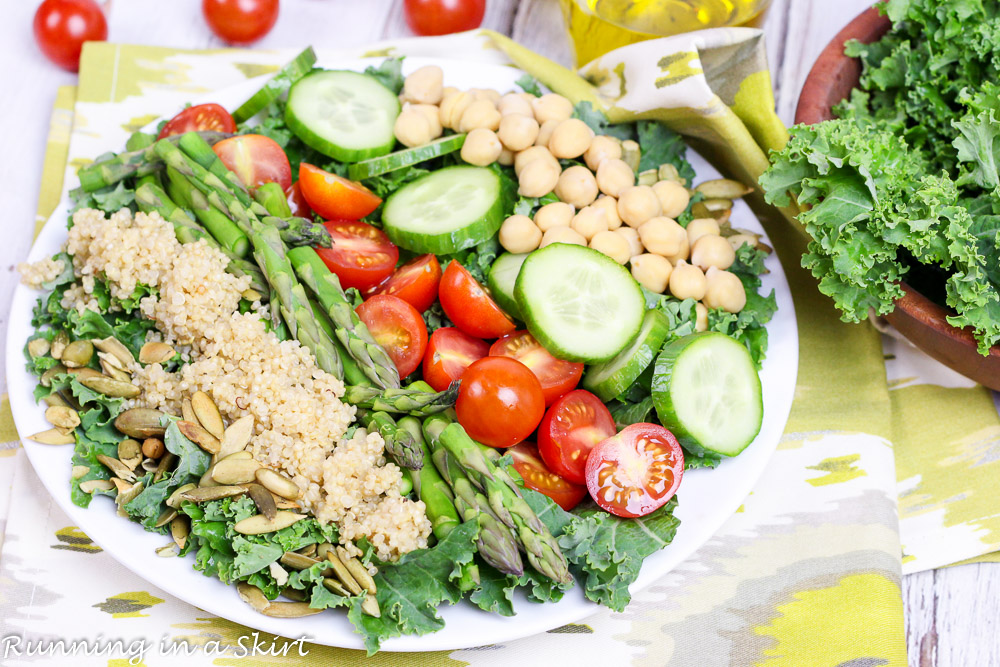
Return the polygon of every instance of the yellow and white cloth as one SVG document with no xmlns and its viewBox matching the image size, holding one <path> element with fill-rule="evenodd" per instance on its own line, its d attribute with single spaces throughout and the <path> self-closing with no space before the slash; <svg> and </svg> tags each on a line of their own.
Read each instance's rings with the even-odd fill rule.
<svg viewBox="0 0 1000 667">
<path fill-rule="evenodd" d="M 0 665 L 65 665 L 66 655 L 18 656 L 9 649 L 17 638 L 122 640 L 117 652 L 74 657 L 73 665 L 449 665 L 572 664 L 825 666 L 871 664 L 903 667 L 906 663 L 900 575 L 1000 550 L 995 484 L 1000 460 L 1000 423 L 989 392 L 949 373 L 900 342 L 886 343 L 871 325 L 845 325 L 798 262 L 805 242 L 786 218 L 772 212 L 764 220 L 791 283 L 798 316 L 800 347 L 796 398 L 783 439 L 765 473 L 738 512 L 689 560 L 636 596 L 623 614 L 600 611 L 582 622 L 501 646 L 449 652 L 375 655 L 272 638 L 193 608 L 131 574 L 72 525 L 42 488 L 21 450 L 6 401 L 0 415 L 0 490 L 0 518 L 7 517 L 0 560 L 0 656 Z M 613 119 L 656 118 L 687 134 L 703 154 L 733 176 L 752 183 L 765 167 L 767 150 L 781 146 L 787 135 L 773 112 L 773 98 L 760 32 L 747 29 L 721 29 L 632 45 L 609 54 L 582 69 L 589 81 L 491 32 L 381 44 L 364 55 L 438 55 L 518 65 L 561 93 L 602 105 Z M 290 51 L 223 50 L 200 52 L 111 44 L 89 44 L 84 51 L 78 88 L 61 88 L 52 117 L 38 217 L 44 223 L 78 165 L 152 120 L 149 109 L 176 108 L 188 100 L 276 69 L 294 54 Z M 191 655 L 170 654 L 169 647 L 179 639 L 203 648 Z M 244 655 L 256 638 L 270 655 Z"/>
</svg>

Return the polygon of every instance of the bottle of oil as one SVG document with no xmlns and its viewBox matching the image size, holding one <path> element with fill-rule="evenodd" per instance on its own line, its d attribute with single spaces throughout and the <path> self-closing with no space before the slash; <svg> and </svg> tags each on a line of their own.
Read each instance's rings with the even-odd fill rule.
<svg viewBox="0 0 1000 667">
<path fill-rule="evenodd" d="M 712 27 L 744 25 L 758 19 L 771 0 L 561 0 L 567 27 L 573 43 L 578 66 L 621 46 L 649 39 Z"/>
</svg>

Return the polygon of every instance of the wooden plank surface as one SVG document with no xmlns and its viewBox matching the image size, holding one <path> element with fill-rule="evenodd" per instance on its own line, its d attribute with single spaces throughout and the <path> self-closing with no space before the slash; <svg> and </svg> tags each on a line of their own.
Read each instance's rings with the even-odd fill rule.
<svg viewBox="0 0 1000 667">
<path fill-rule="evenodd" d="M 74 83 L 76 77 L 45 62 L 33 42 L 30 24 L 39 0 L 7 2 L 5 21 L 6 33 L 0 43 L 0 85 L 8 92 L 2 114 L 6 159 L 0 161 L 0 196 L 5 206 L 4 271 L 0 271 L 0 339 L 16 277 L 14 265 L 25 256 L 30 245 L 49 112 L 58 85 Z M 990 564 L 976 564 L 906 576 L 903 583 L 911 666 L 1000 666 L 1000 642 L 997 625 L 1000 614 L 1000 567 Z M 763 28 L 766 32 L 779 116 L 790 123 L 801 86 L 818 52 L 847 21 L 870 4 L 870 0 L 775 0 Z M 346 3 L 329 0 L 283 0 L 281 18 L 259 47 L 299 46 L 308 42 L 320 46 L 343 46 L 410 34 L 401 14 L 402 0 L 366 0 Z M 204 25 L 197 0 L 162 3 L 152 10 L 148 0 L 116 0 L 108 2 L 109 38 L 116 41 L 198 48 L 221 46 Z M 513 36 L 527 46 L 566 65 L 572 57 L 557 0 L 489 0 L 484 26 Z M 4 359 L 0 355 L 0 379 L 4 376 Z"/>
</svg>

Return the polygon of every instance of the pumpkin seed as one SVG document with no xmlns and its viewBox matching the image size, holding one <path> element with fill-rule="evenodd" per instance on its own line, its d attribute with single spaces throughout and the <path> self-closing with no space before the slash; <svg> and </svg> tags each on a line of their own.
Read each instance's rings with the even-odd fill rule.
<svg viewBox="0 0 1000 667">
<path fill-rule="evenodd" d="M 184 548 L 190 531 L 190 527 L 186 517 L 182 516 L 176 516 L 170 523 L 170 532 L 174 541 L 180 549 Z"/>
<path fill-rule="evenodd" d="M 272 497 L 275 501 L 277 509 L 282 510 L 288 510 L 301 509 L 301 504 L 297 502 L 288 500 L 280 497 L 272 493 Z"/>
<path fill-rule="evenodd" d="M 94 353 L 94 345 L 88 340 L 77 340 L 68 344 L 62 353 L 61 360 L 66 367 L 83 367 L 89 365 Z"/>
<path fill-rule="evenodd" d="M 257 611 L 261 612 L 271 604 L 262 591 L 257 587 L 245 582 L 241 582 L 237 584 L 237 590 L 239 597 Z"/>
<path fill-rule="evenodd" d="M 52 425 L 68 429 L 73 429 L 80 425 L 81 421 L 78 413 L 74 410 L 66 406 L 51 406 L 45 410 L 45 417 Z"/>
<path fill-rule="evenodd" d="M 380 617 L 380 609 L 377 601 L 375 597 L 371 595 L 366 595 L 361 605 L 362 611 L 373 617 L 378 618 Z"/>
<path fill-rule="evenodd" d="M 193 423 L 197 423 L 197 418 L 193 410 L 190 399 L 184 398 L 182 401 L 182 419 Z"/>
<path fill-rule="evenodd" d="M 316 557 L 320 559 L 326 560 L 330 559 L 330 555 L 333 551 L 333 545 L 328 542 L 324 542 L 316 545 L 317 547 Z"/>
<path fill-rule="evenodd" d="M 725 237 L 735 252 L 737 250 L 745 244 L 749 245 L 752 247 L 756 247 L 757 243 L 757 239 L 752 235 L 736 233 Z"/>
<path fill-rule="evenodd" d="M 157 528 L 161 527 L 171 522 L 178 514 L 177 510 L 169 507 L 162 511 L 153 526 Z"/>
<path fill-rule="evenodd" d="M 223 439 L 225 428 L 222 417 L 217 406 L 210 396 L 206 392 L 198 391 L 191 396 L 191 405 L 199 423 L 210 433 L 218 439 Z"/>
<path fill-rule="evenodd" d="M 108 378 L 97 370 L 87 367 L 82 367 L 80 368 L 66 368 L 65 372 L 75 377 L 81 382 L 87 378 Z"/>
<path fill-rule="evenodd" d="M 131 488 L 131 484 L 122 479 L 118 477 L 112 477 L 110 481 L 113 483 L 116 488 L 116 490 L 119 495 L 127 491 Z"/>
<path fill-rule="evenodd" d="M 139 361 L 143 364 L 152 364 L 163 363 L 173 358 L 176 354 L 176 350 L 168 344 L 157 341 L 151 341 L 144 344 L 139 352 Z"/>
<path fill-rule="evenodd" d="M 33 358 L 43 357 L 48 353 L 51 348 L 51 344 L 46 338 L 35 338 L 28 342 L 27 348 L 30 356 Z"/>
<path fill-rule="evenodd" d="M 261 294 L 252 288 L 248 288 L 248 289 L 241 293 L 241 297 L 252 303 L 258 301 L 259 301 L 263 298 Z"/>
<path fill-rule="evenodd" d="M 209 466 L 209 467 L 199 480 L 198 487 L 202 488 L 213 487 L 219 486 L 219 484 L 212 479 L 213 466 Z"/>
<path fill-rule="evenodd" d="M 658 171 L 655 169 L 649 169 L 638 174 L 637 179 L 637 184 L 640 185 L 651 186 L 658 181 Z"/>
<path fill-rule="evenodd" d="M 732 208 L 733 204 L 732 200 L 728 199 L 717 198 L 715 199 L 705 199 L 700 202 L 705 208 L 711 212 L 725 211 Z"/>
<path fill-rule="evenodd" d="M 92 479 L 80 483 L 80 487 L 81 491 L 91 494 L 98 490 L 105 491 L 109 491 L 116 488 L 115 487 L 114 483 L 109 480 L 103 479 Z"/>
<path fill-rule="evenodd" d="M 242 534 L 264 534 L 274 532 L 290 526 L 305 518 L 305 515 L 287 511 L 282 512 L 278 512 L 274 519 L 269 519 L 262 514 L 255 515 L 237 522 L 234 526 L 235 531 Z"/>
<path fill-rule="evenodd" d="M 72 467 L 71 475 L 72 479 L 79 479 L 86 475 L 90 470 L 89 466 L 78 465 Z"/>
<path fill-rule="evenodd" d="M 340 560 L 335 553 L 331 552 L 326 555 L 326 561 L 330 563 L 330 567 L 338 580 L 343 584 L 352 595 L 357 595 L 363 592 L 361 585 L 354 578 L 346 567 Z"/>
<path fill-rule="evenodd" d="M 132 383 L 103 376 L 97 377 L 87 377 L 79 380 L 85 386 L 106 396 L 119 398 L 135 398 L 139 396 L 140 392 L 140 388 Z"/>
<path fill-rule="evenodd" d="M 64 445 L 76 443 L 74 436 L 67 434 L 57 428 L 53 428 L 40 432 L 28 437 L 32 441 L 48 445 Z"/>
<path fill-rule="evenodd" d="M 283 498 L 290 500 L 297 500 L 301 495 L 301 489 L 297 486 L 293 480 L 282 474 L 269 468 L 261 467 L 256 472 L 256 479 L 260 484 L 273 493 Z"/>
<path fill-rule="evenodd" d="M 104 455 L 97 455 L 97 460 L 108 468 L 115 475 L 129 482 L 134 482 L 136 478 L 133 472 L 127 466 L 117 459 Z"/>
<path fill-rule="evenodd" d="M 227 457 L 221 460 L 213 466 L 212 479 L 218 483 L 224 485 L 247 484 L 255 480 L 255 472 L 260 468 L 260 464 L 256 461 L 252 459 L 232 458 Z"/>
<path fill-rule="evenodd" d="M 296 553 L 312 558 L 316 553 L 316 544 L 314 543 L 300 549 Z"/>
<path fill-rule="evenodd" d="M 161 457 L 166 450 L 163 440 L 156 438 L 146 438 L 141 445 L 142 454 L 150 458 L 157 459 Z"/>
<path fill-rule="evenodd" d="M 633 172 L 638 172 L 641 155 L 640 145 L 635 140 L 627 140 L 622 142 L 622 155 L 621 159 L 629 165 Z"/>
<path fill-rule="evenodd" d="M 157 469 L 159 464 L 158 461 L 151 459 L 147 458 L 142 461 L 141 466 L 144 471 L 149 472 L 155 472 Z"/>
<path fill-rule="evenodd" d="M 254 502 L 259 512 L 270 520 L 275 519 L 278 510 L 275 502 L 270 492 L 258 483 L 249 483 L 247 487 L 249 495 Z"/>
<path fill-rule="evenodd" d="M 289 573 L 276 562 L 271 562 L 269 565 L 269 572 L 279 586 L 284 586 L 288 581 Z"/>
<path fill-rule="evenodd" d="M 129 517 L 128 513 L 124 507 L 139 495 L 144 490 L 144 482 L 140 480 L 123 490 L 119 486 L 119 492 L 115 499 L 117 507 L 117 514 L 125 518 Z"/>
<path fill-rule="evenodd" d="M 227 456 L 235 452 L 244 450 L 249 443 L 254 427 L 254 417 L 251 415 L 246 415 L 232 423 L 226 428 L 221 441 L 219 454 L 222 456 Z"/>
<path fill-rule="evenodd" d="M 47 387 L 51 386 L 51 379 L 56 375 L 64 373 L 68 370 L 62 364 L 58 364 L 45 371 L 41 376 L 39 381 L 43 386 Z"/>
<path fill-rule="evenodd" d="M 702 182 L 695 187 L 695 191 L 703 194 L 708 199 L 734 199 L 742 197 L 753 192 L 753 188 L 746 186 L 738 181 L 722 178 Z"/>
<path fill-rule="evenodd" d="M 174 490 L 164 503 L 171 508 L 179 508 L 182 499 L 181 495 L 193 489 L 197 488 L 194 483 L 189 483 L 181 486 Z"/>
<path fill-rule="evenodd" d="M 136 440 L 130 438 L 126 438 L 119 443 L 117 450 L 118 456 L 118 460 L 134 471 L 142 461 L 143 458 L 140 445 Z"/>
<path fill-rule="evenodd" d="M 351 597 L 352 595 L 341 583 L 339 580 L 328 577 L 323 579 L 323 585 L 332 592 L 343 597 Z"/>
<path fill-rule="evenodd" d="M 320 562 L 315 559 L 293 551 L 289 551 L 284 553 L 280 559 L 281 564 L 286 567 L 296 570 L 305 570 Z"/>
<path fill-rule="evenodd" d="M 264 615 L 277 618 L 297 618 L 320 613 L 324 610 L 311 608 L 307 602 L 270 602 L 260 589 L 244 582 L 240 582 L 237 586 L 238 593 L 241 599 L 255 610 Z"/>
<path fill-rule="evenodd" d="M 692 205 L 691 211 L 694 218 L 713 218 L 717 220 L 721 226 L 723 222 L 728 220 L 731 214 L 731 209 L 715 210 L 710 210 L 702 200 Z"/>
<path fill-rule="evenodd" d="M 376 593 L 376 586 L 374 580 L 363 565 L 357 558 L 351 557 L 343 547 L 337 546 L 336 551 L 339 560 L 345 565 L 352 576 L 367 592 L 373 595 Z"/>
<path fill-rule="evenodd" d="M 163 476 L 168 471 L 172 468 L 177 459 L 176 455 L 169 452 L 167 452 L 160 458 L 154 474 L 154 483 L 159 481 Z"/>
<path fill-rule="evenodd" d="M 293 588 L 288 587 L 283 589 L 281 594 L 285 597 L 295 601 L 301 602 L 305 602 L 309 599 L 305 591 L 293 589 Z"/>
<path fill-rule="evenodd" d="M 671 181 L 679 183 L 686 186 L 686 179 L 681 177 L 677 168 L 672 164 L 667 163 L 659 166 L 657 173 L 658 179 L 662 181 Z"/>
<path fill-rule="evenodd" d="M 220 449 L 220 441 L 208 431 L 198 424 L 194 422 L 183 420 L 177 422 L 178 428 L 183 435 L 200 446 L 204 450 L 212 454 L 217 454 Z"/>
<path fill-rule="evenodd" d="M 115 364 L 120 363 L 114 356 L 103 352 L 98 352 L 98 356 L 101 368 L 104 374 L 114 379 L 125 382 L 131 382 L 131 374 Z"/>
<path fill-rule="evenodd" d="M 72 408 L 72 406 L 58 393 L 52 393 L 42 399 L 49 407 L 63 407 Z"/>
<path fill-rule="evenodd" d="M 212 487 L 198 487 L 190 489 L 178 495 L 179 499 L 198 503 L 238 496 L 246 492 L 246 488 L 242 486 L 216 486 Z"/>
<path fill-rule="evenodd" d="M 52 341 L 50 349 L 50 355 L 57 360 L 61 358 L 66 348 L 70 341 L 68 335 L 65 331 L 59 331 L 55 336 Z"/>
<path fill-rule="evenodd" d="M 111 355 L 120 362 L 119 367 L 126 370 L 135 362 L 134 357 L 129 349 L 115 337 L 110 336 L 103 339 L 96 339 L 91 341 L 96 348 L 101 351 Z"/>
<path fill-rule="evenodd" d="M 168 544 L 155 550 L 156 555 L 159 557 L 174 557 L 179 555 L 177 548 L 175 543 L 172 542 Z"/>
</svg>

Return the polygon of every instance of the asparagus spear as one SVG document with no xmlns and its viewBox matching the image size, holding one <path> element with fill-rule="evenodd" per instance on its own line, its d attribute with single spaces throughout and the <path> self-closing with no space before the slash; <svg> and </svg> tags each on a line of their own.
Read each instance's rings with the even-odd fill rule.
<svg viewBox="0 0 1000 667">
<path fill-rule="evenodd" d="M 286 195 L 279 184 L 273 182 L 269 182 L 258 186 L 255 190 L 253 194 L 254 199 L 263 206 L 268 211 L 270 215 L 286 218 L 293 217 Z"/>
<path fill-rule="evenodd" d="M 336 337 L 334 325 L 326 314 L 313 298 L 309 300 L 313 313 L 323 332 L 333 341 L 344 368 L 344 381 L 350 385 L 366 385 L 369 381 L 355 361 L 347 352 Z"/>
<path fill-rule="evenodd" d="M 241 229 L 227 216 L 220 211 L 211 206 L 205 197 L 187 178 L 172 167 L 167 167 L 167 176 L 173 191 L 195 215 L 202 224 L 222 246 L 226 248 L 239 257 L 245 257 L 250 249 L 250 242 L 246 233 Z"/>
<path fill-rule="evenodd" d="M 414 416 L 426 416 L 444 411 L 453 406 L 457 398 L 459 383 L 455 382 L 445 391 L 432 393 L 406 388 L 390 388 L 383 390 L 362 386 L 347 386 L 343 400 L 362 408 L 398 413 L 407 413 Z"/>
<path fill-rule="evenodd" d="M 196 133 L 189 132 L 180 136 L 177 144 L 180 149 L 202 167 L 215 175 L 224 182 L 244 207 L 250 208 L 254 202 L 246 186 L 236 174 L 229 170 L 207 142 Z M 262 208 L 254 212 L 259 215 L 264 214 Z"/>
<path fill-rule="evenodd" d="M 409 474 L 418 497 L 425 503 L 427 517 L 431 522 L 434 535 L 442 541 L 461 521 L 454 503 L 454 497 L 449 486 L 440 475 L 431 461 L 431 452 L 423 436 L 419 420 L 414 417 L 407 416 L 400 419 L 396 425 L 408 432 L 419 445 L 422 451 L 423 465 L 419 470 L 410 470 Z"/>
<path fill-rule="evenodd" d="M 400 428 L 389 414 L 384 412 L 358 409 L 356 414 L 359 421 L 369 430 L 378 432 L 384 439 L 386 452 L 399 466 L 412 470 L 420 470 L 423 464 L 423 458 L 421 448 L 410 433 Z"/>
</svg>

